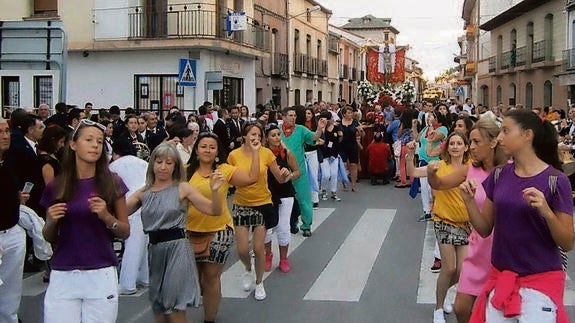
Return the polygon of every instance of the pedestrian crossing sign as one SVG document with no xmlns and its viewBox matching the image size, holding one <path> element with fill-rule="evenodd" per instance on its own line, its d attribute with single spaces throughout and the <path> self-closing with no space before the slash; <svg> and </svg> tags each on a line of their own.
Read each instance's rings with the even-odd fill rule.
<svg viewBox="0 0 575 323">
<path fill-rule="evenodd" d="M 197 82 L 196 76 L 196 60 L 190 59 L 180 59 L 179 62 L 179 82 L 178 80 L 180 86 L 188 86 L 195 87 Z"/>
</svg>

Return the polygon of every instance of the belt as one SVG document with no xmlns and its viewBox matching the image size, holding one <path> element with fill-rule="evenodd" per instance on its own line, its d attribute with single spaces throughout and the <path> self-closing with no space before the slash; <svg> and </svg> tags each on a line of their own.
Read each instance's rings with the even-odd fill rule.
<svg viewBox="0 0 575 323">
<path fill-rule="evenodd" d="M 180 228 L 171 228 L 173 229 L 156 230 L 148 232 L 150 244 L 154 244 L 180 239 L 182 239 L 186 237 L 184 229 Z"/>
</svg>

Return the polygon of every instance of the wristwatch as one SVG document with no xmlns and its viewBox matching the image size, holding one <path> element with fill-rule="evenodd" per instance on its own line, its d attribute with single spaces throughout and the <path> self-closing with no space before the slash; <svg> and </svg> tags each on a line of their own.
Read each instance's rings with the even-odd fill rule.
<svg viewBox="0 0 575 323">
<path fill-rule="evenodd" d="M 118 225 L 118 221 L 115 221 L 107 228 L 113 231 L 117 229 L 119 224 Z"/>
</svg>

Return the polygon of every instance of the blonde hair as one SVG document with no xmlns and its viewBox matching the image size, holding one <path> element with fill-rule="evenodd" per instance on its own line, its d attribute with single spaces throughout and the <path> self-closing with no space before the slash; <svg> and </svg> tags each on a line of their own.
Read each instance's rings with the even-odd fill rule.
<svg viewBox="0 0 575 323">
<path fill-rule="evenodd" d="M 154 149 L 150 157 L 146 174 L 146 188 L 150 188 L 154 184 L 155 180 L 154 167 L 155 159 L 163 157 L 171 157 L 175 164 L 174 167 L 174 171 L 172 175 L 172 179 L 176 184 L 185 181 L 185 175 L 186 175 L 183 163 L 179 154 L 174 144 L 167 142 L 163 142 Z"/>
</svg>

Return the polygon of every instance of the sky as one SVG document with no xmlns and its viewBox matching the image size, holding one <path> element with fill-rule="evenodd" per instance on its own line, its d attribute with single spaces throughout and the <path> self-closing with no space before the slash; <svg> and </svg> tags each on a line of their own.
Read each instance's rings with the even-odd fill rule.
<svg viewBox="0 0 575 323">
<path fill-rule="evenodd" d="M 425 79 L 432 80 L 444 71 L 457 65 L 452 59 L 461 52 L 456 38 L 464 34 L 462 15 L 463 0 L 317 0 L 321 5 L 332 11 L 332 16 L 329 24 L 340 26 L 346 23 L 351 18 L 359 18 L 369 14 L 379 18 L 391 18 L 391 25 L 400 31 L 396 41 L 397 45 L 409 45 L 410 49 L 407 56 L 419 62 L 419 66 L 423 69 Z"/>
</svg>

